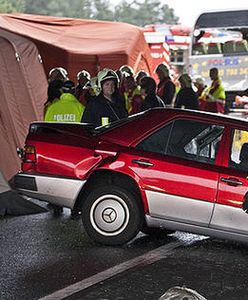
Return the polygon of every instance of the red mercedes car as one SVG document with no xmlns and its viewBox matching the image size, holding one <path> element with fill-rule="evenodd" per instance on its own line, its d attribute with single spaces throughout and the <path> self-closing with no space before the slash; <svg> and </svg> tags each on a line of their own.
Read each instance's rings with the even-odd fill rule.
<svg viewBox="0 0 248 300">
<path fill-rule="evenodd" d="M 248 188 L 248 121 L 221 115 L 188 110 L 157 108 L 141 113 L 111 124 L 93 129 L 89 124 L 63 123 L 50 123 L 40 122 L 31 124 L 22 155 L 22 171 L 14 176 L 14 187 L 22 193 L 51 203 L 72 209 L 76 207 L 82 209 L 82 220 L 86 231 L 91 238 L 97 242 L 110 245 L 122 244 L 132 239 L 140 230 L 152 234 L 157 231 L 167 233 L 178 230 L 246 242 L 248 238 L 247 192 Z"/>
</svg>

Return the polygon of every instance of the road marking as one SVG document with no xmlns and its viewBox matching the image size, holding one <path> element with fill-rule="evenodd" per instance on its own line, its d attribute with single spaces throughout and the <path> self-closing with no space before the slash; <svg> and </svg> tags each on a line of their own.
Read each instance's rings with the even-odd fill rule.
<svg viewBox="0 0 248 300">
<path fill-rule="evenodd" d="M 135 267 L 140 266 L 145 266 L 151 264 L 164 258 L 173 250 L 184 243 L 177 241 L 160 247 L 154 250 L 150 251 L 145 254 L 115 266 L 83 280 L 64 288 L 44 297 L 38 300 L 60 300 L 82 291 L 100 282 L 102 282 L 116 275 Z"/>
</svg>

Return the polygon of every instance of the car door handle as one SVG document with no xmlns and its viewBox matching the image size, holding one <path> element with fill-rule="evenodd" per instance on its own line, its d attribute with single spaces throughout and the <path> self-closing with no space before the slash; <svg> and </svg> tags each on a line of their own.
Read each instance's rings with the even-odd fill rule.
<svg viewBox="0 0 248 300">
<path fill-rule="evenodd" d="M 153 166 L 153 163 L 150 162 L 146 160 L 144 160 L 140 159 L 142 160 L 134 159 L 133 158 L 132 162 L 142 166 L 144 166 L 148 167 Z"/>
<path fill-rule="evenodd" d="M 234 186 L 243 185 L 243 182 L 239 181 L 238 179 L 232 178 L 227 178 L 221 177 L 221 181 L 224 182 L 225 182 L 230 185 Z"/>
</svg>

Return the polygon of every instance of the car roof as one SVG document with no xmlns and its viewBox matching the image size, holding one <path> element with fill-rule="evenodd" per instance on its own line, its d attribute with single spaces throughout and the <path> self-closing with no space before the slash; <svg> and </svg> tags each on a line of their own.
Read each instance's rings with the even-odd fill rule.
<svg viewBox="0 0 248 300">
<path fill-rule="evenodd" d="M 117 143 L 124 146 L 128 146 L 134 143 L 142 137 L 147 135 L 155 129 L 160 127 L 164 124 L 171 120 L 179 118 L 184 118 L 192 120 L 205 121 L 210 122 L 215 122 L 221 125 L 231 125 L 239 127 L 239 126 L 248 128 L 248 120 L 227 115 L 220 114 L 186 109 L 164 108 L 153 108 L 141 113 L 136 114 L 124 119 L 117 122 L 112 123 L 107 126 L 96 129 L 96 135 L 105 140 L 112 142 Z"/>
</svg>

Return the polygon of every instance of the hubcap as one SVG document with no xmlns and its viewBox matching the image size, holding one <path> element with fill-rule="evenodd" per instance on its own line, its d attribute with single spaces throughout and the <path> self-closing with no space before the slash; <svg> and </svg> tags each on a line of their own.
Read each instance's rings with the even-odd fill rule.
<svg viewBox="0 0 248 300">
<path fill-rule="evenodd" d="M 105 222 L 108 223 L 112 223 L 116 220 L 117 216 L 117 215 L 116 211 L 112 208 L 106 208 L 103 212 L 103 213 L 102 217 Z"/>
<path fill-rule="evenodd" d="M 96 231 L 103 235 L 108 236 L 115 236 L 122 232 L 126 227 L 129 221 L 130 216 L 129 214 L 129 210 L 127 205 L 123 199 L 116 195 L 108 194 L 109 195 L 104 195 L 96 199 L 92 206 L 90 210 L 90 220 L 92 225 Z"/>
</svg>

